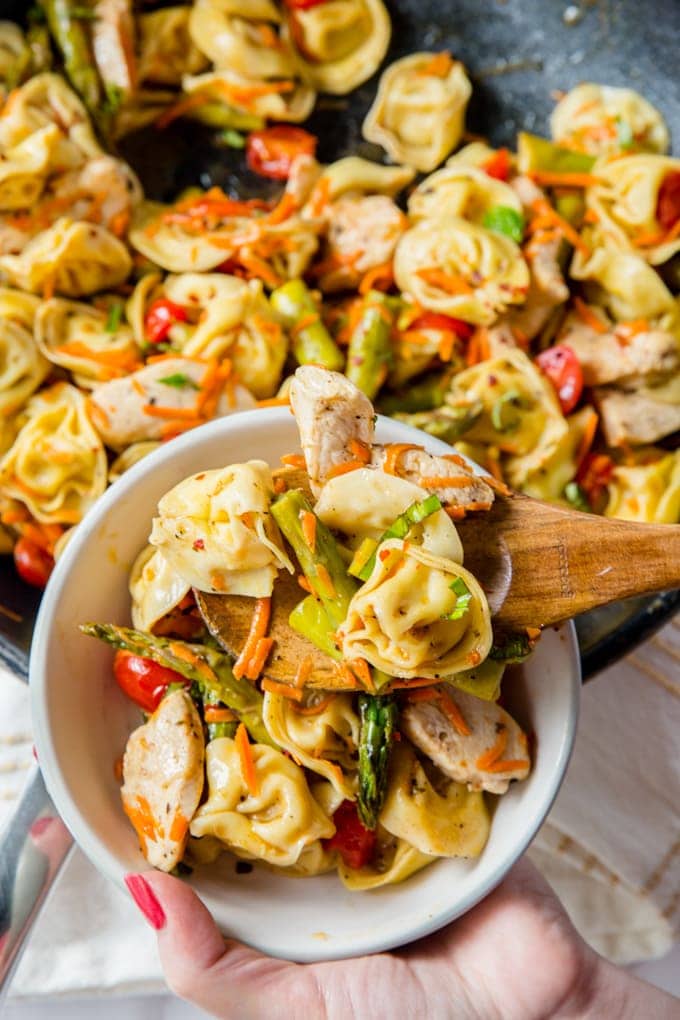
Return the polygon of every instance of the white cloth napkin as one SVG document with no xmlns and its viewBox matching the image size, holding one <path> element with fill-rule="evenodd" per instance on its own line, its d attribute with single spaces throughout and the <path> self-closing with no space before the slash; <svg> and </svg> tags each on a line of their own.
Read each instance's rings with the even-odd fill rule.
<svg viewBox="0 0 680 1020">
<path fill-rule="evenodd" d="M 576 748 L 565 783 L 550 815 L 529 853 L 558 892 L 583 936 L 599 951 L 619 964 L 661 956 L 671 948 L 680 918 L 680 761 L 677 753 L 680 724 L 680 621 L 675 621 L 625 660 L 585 687 Z M 130 901 L 94 871 L 82 854 L 73 852 L 35 930 L 12 985 L 11 994 L 18 997 L 154 992 L 164 990 L 153 934 Z M 32 760 L 27 689 L 8 674 L 0 674 L 0 829 Z"/>
</svg>

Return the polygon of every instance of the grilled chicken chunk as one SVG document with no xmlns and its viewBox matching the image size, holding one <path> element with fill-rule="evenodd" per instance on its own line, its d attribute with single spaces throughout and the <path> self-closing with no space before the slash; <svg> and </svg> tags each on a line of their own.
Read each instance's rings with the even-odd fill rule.
<svg viewBox="0 0 680 1020">
<path fill-rule="evenodd" d="M 297 369 L 290 387 L 290 400 L 300 434 L 301 443 L 313 492 L 316 496 L 332 470 L 356 458 L 350 447 L 352 439 L 368 446 L 372 444 L 374 429 L 374 410 L 368 398 L 343 375 L 312 366 L 304 366 Z"/>
<path fill-rule="evenodd" d="M 122 450 L 134 442 L 163 439 L 177 424 L 187 423 L 187 413 L 196 408 L 196 425 L 208 419 L 256 407 L 256 400 L 245 387 L 231 382 L 217 382 L 222 391 L 216 403 L 210 380 L 212 369 L 209 363 L 179 356 L 150 364 L 126 377 L 99 384 L 93 391 L 90 399 L 93 421 L 104 442 L 113 449 Z M 173 421 L 172 410 L 178 410 L 178 419 Z M 206 389 L 213 395 L 205 399 Z"/>
<path fill-rule="evenodd" d="M 338 200 L 329 206 L 330 221 L 328 228 L 326 256 L 336 266 L 320 276 L 319 285 L 323 291 L 330 292 L 356 286 L 362 276 L 370 270 L 386 264 L 392 259 L 397 243 L 409 225 L 407 219 L 392 200 L 384 195 L 357 196 L 349 195 Z"/>
<path fill-rule="evenodd" d="M 594 397 L 607 443 L 612 446 L 621 446 L 627 444 L 638 445 L 654 442 L 680 429 L 680 375 L 676 374 L 658 386 L 640 385 L 640 380 L 630 380 L 630 388 L 602 387 L 594 390 Z"/>
<path fill-rule="evenodd" d="M 575 315 L 570 315 L 565 322 L 558 341 L 570 347 L 577 356 L 583 371 L 586 386 L 599 386 L 618 381 L 630 376 L 665 375 L 676 370 L 680 362 L 680 344 L 677 338 L 670 333 L 659 329 L 651 329 L 628 336 L 624 334 L 619 335 L 603 321 L 604 331 L 598 331 Z"/>
<path fill-rule="evenodd" d="M 494 501 L 494 491 L 485 481 L 474 475 L 467 465 L 449 460 L 442 456 L 436 456 L 422 449 L 406 449 L 397 457 L 393 472 L 400 477 L 412 482 L 437 495 L 442 503 L 451 506 L 474 509 L 488 508 Z M 376 467 L 383 468 L 388 452 L 388 447 L 377 445 L 372 448 L 371 464 Z M 452 477 L 469 479 L 469 484 L 450 486 L 433 481 Z"/>
<path fill-rule="evenodd" d="M 455 727 L 436 701 L 410 703 L 403 711 L 400 718 L 400 730 L 448 776 L 472 790 L 482 789 L 495 794 L 505 794 L 512 779 L 525 779 L 530 767 L 526 736 L 518 725 L 506 711 L 494 702 L 485 701 L 460 691 L 451 691 L 450 696 L 455 703 L 469 734 L 460 733 L 463 726 Z"/>
<path fill-rule="evenodd" d="M 176 866 L 182 858 L 188 836 L 188 828 L 200 801 L 204 782 L 204 742 L 200 718 L 191 697 L 184 691 L 178 690 L 165 697 L 149 720 L 129 736 L 124 756 L 123 768 L 124 784 L 121 791 L 123 806 L 138 835 L 142 851 L 151 865 L 167 872 Z"/>
</svg>

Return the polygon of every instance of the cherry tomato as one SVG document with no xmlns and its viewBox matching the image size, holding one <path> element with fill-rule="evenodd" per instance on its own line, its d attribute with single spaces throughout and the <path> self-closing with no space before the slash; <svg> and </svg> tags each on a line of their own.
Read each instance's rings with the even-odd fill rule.
<svg viewBox="0 0 680 1020">
<path fill-rule="evenodd" d="M 481 167 L 487 175 L 499 180 L 506 181 L 509 179 L 511 166 L 509 149 L 503 148 L 493 154 Z"/>
<path fill-rule="evenodd" d="M 583 388 L 583 373 L 577 357 L 573 350 L 566 345 L 559 344 L 540 353 L 536 358 L 536 362 L 545 375 L 550 379 L 556 391 L 564 414 L 571 412 L 579 401 Z"/>
<path fill-rule="evenodd" d="M 300 128 L 284 125 L 276 126 L 253 132 L 248 136 L 246 150 L 247 163 L 250 169 L 259 175 L 275 179 L 287 179 L 294 159 L 301 154 L 314 155 L 318 141 L 314 136 Z"/>
<path fill-rule="evenodd" d="M 188 317 L 186 309 L 164 297 L 153 302 L 146 312 L 144 325 L 146 338 L 149 343 L 157 344 L 166 340 L 172 326 L 177 322 L 186 322 Z"/>
<path fill-rule="evenodd" d="M 323 4 L 327 2 L 327 0 L 284 0 L 285 6 L 293 10 L 306 10 Z"/>
<path fill-rule="evenodd" d="M 25 582 L 35 587 L 41 588 L 45 587 L 54 566 L 54 559 L 47 550 L 28 538 L 20 537 L 15 545 L 13 553 L 15 566 L 18 573 Z"/>
<path fill-rule="evenodd" d="M 581 488 L 585 493 L 592 508 L 596 509 L 606 491 L 607 487 L 613 476 L 614 463 L 611 457 L 606 454 L 599 454 L 590 452 L 584 458 L 577 471 L 576 480 Z"/>
<path fill-rule="evenodd" d="M 323 842 L 327 848 L 338 850 L 346 866 L 355 869 L 361 868 L 371 860 L 375 849 L 376 837 L 375 832 L 366 828 L 359 819 L 356 804 L 350 801 L 344 801 L 334 813 L 333 818 L 336 829 L 334 836 Z"/>
<path fill-rule="evenodd" d="M 680 171 L 675 171 L 666 175 L 661 184 L 658 195 L 656 217 L 663 230 L 671 230 L 680 218 Z"/>
<path fill-rule="evenodd" d="M 170 684 L 177 683 L 190 687 L 190 682 L 180 674 L 171 669 L 162 666 L 150 659 L 134 655 L 120 649 L 116 654 L 113 668 L 115 679 L 125 694 L 146 712 L 154 712 Z"/>
<path fill-rule="evenodd" d="M 444 314 L 427 311 L 417 317 L 417 319 L 411 323 L 410 328 L 417 331 L 425 329 L 444 330 L 452 331 L 458 336 L 463 339 L 469 339 L 475 329 L 470 324 L 458 319 Z"/>
</svg>

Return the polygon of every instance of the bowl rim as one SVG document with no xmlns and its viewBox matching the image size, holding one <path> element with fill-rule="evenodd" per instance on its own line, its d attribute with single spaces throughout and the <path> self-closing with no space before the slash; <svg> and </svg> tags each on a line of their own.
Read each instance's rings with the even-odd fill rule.
<svg viewBox="0 0 680 1020">
<path fill-rule="evenodd" d="M 226 432 L 239 431 L 252 419 L 252 411 L 248 410 L 214 420 L 189 432 L 150 454 L 131 468 L 108 489 L 82 521 L 58 562 L 47 586 L 38 612 L 29 661 L 29 680 L 36 747 L 45 783 L 59 813 L 80 848 L 98 870 L 120 888 L 124 888 L 124 869 L 113 852 L 96 836 L 68 788 L 61 770 L 49 723 L 47 678 L 49 674 L 48 649 L 55 612 L 75 561 L 93 533 L 98 529 L 111 508 L 149 474 L 183 452 Z M 413 923 L 395 936 L 376 937 L 368 931 L 363 938 L 354 938 L 351 945 L 343 949 L 322 943 L 307 953 L 297 953 L 294 958 L 298 963 L 346 958 L 393 949 L 433 933 L 471 909 L 496 887 L 529 846 L 553 804 L 565 775 L 574 746 L 580 702 L 581 672 L 578 643 L 574 621 L 561 625 L 566 638 L 565 654 L 569 669 L 565 671 L 564 683 L 568 683 L 568 711 L 554 767 L 540 802 L 524 824 L 524 835 L 502 857 L 484 881 L 450 905 L 434 912 L 424 921 Z M 450 450 L 446 444 L 407 425 L 379 415 L 389 428 L 435 452 L 440 448 Z M 290 422 L 289 408 L 274 407 L 259 409 L 258 424 Z M 478 474 L 483 472 L 479 466 L 470 462 Z"/>
</svg>

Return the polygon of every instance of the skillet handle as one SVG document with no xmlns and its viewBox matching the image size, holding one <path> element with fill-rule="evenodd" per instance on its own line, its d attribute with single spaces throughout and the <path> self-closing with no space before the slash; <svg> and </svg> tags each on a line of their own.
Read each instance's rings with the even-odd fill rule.
<svg viewBox="0 0 680 1020">
<path fill-rule="evenodd" d="M 51 887 L 73 844 L 72 837 L 59 818 L 46 790 L 40 770 L 36 764 L 31 771 L 21 796 L 5 827 L 0 834 L 0 1010 L 29 934 Z"/>
</svg>

